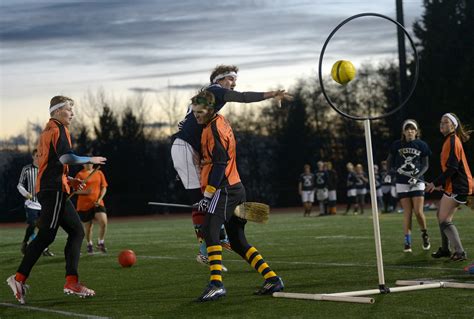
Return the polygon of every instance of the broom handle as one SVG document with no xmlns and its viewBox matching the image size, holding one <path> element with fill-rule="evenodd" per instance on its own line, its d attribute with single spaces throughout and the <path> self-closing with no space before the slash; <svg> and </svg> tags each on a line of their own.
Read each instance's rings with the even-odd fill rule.
<svg viewBox="0 0 474 319">
<path fill-rule="evenodd" d="M 85 185 L 87 181 L 91 178 L 91 176 L 97 172 L 100 168 L 100 166 L 97 166 L 97 167 L 93 169 L 93 171 L 80 183 L 80 187 L 81 185 Z M 67 199 L 69 199 L 76 194 L 76 191 L 72 192 L 72 193 L 68 195 Z"/>
</svg>

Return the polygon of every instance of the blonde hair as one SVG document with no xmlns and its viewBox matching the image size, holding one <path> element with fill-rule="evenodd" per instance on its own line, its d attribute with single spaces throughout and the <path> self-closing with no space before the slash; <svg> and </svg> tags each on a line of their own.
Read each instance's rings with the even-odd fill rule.
<svg viewBox="0 0 474 319">
<path fill-rule="evenodd" d="M 200 92 L 191 98 L 191 101 L 193 105 L 201 105 L 205 107 L 206 108 L 210 108 L 214 109 L 215 105 L 215 99 L 214 95 L 210 92 L 204 89 L 203 88 Z"/>
</svg>

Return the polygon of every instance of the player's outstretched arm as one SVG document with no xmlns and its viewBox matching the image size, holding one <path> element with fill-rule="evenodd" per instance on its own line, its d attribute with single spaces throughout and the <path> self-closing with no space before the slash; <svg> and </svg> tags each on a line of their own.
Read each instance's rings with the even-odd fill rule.
<svg viewBox="0 0 474 319">
<path fill-rule="evenodd" d="M 62 164 L 75 165 L 86 164 L 90 163 L 91 164 L 101 164 L 101 165 L 105 164 L 105 163 L 107 159 L 104 157 L 97 156 L 95 157 L 79 156 L 75 154 L 71 153 L 66 153 L 68 154 L 63 154 L 59 159 Z"/>
</svg>

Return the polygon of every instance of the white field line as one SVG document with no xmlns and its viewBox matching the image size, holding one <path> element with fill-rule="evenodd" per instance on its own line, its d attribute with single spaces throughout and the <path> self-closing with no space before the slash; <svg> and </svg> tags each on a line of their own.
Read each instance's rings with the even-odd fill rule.
<svg viewBox="0 0 474 319">
<path fill-rule="evenodd" d="M 372 264 L 348 263 L 335 263 L 313 262 L 287 261 L 267 260 L 272 264 L 302 265 L 307 265 L 329 267 L 373 267 L 373 268 L 377 267 L 376 263 Z M 395 269 L 415 269 L 438 270 L 443 270 L 460 271 L 459 267 L 454 268 L 440 267 L 421 266 L 399 265 L 390 265 L 384 264 L 384 268 Z M 174 260 L 190 260 L 186 257 L 160 256 L 155 256 L 137 255 L 137 259 L 143 258 L 144 259 L 151 259 Z M 225 262 L 243 262 L 243 259 L 229 259 L 225 258 Z"/>
<path fill-rule="evenodd" d="M 77 317 L 93 319 L 111 319 L 108 317 L 104 317 L 92 315 L 83 314 L 71 312 L 56 310 L 42 308 L 23 305 L 6 303 L 0 303 L 0 306 L 28 310 L 43 312 L 54 313 L 63 315 L 69 317 Z"/>
</svg>

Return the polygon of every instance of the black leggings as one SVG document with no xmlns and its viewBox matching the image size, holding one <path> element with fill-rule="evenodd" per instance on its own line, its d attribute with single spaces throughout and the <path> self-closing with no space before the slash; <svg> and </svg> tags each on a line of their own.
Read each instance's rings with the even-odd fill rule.
<svg viewBox="0 0 474 319">
<path fill-rule="evenodd" d="M 216 245 L 220 245 L 220 231 L 222 224 L 224 224 L 230 243 L 232 249 L 243 258 L 246 259 L 245 254 L 251 246 L 248 244 L 245 234 L 245 225 L 247 221 L 232 215 L 226 223 L 223 218 L 215 214 L 207 213 L 203 227 L 204 237 L 208 247 Z"/>
<path fill-rule="evenodd" d="M 38 194 L 39 201 L 42 206 L 39 222 L 39 230 L 36 237 L 27 247 L 25 254 L 19 267 L 18 272 L 28 277 L 33 267 L 41 255 L 44 249 L 48 247 L 55 239 L 55 238 L 60 225 L 68 235 L 66 245 L 64 250 L 66 262 L 66 275 L 78 275 L 78 266 L 80 254 L 80 250 L 84 236 L 84 232 L 82 224 L 76 211 L 71 201 L 67 199 L 67 194 L 60 191 L 43 191 Z"/>
</svg>

